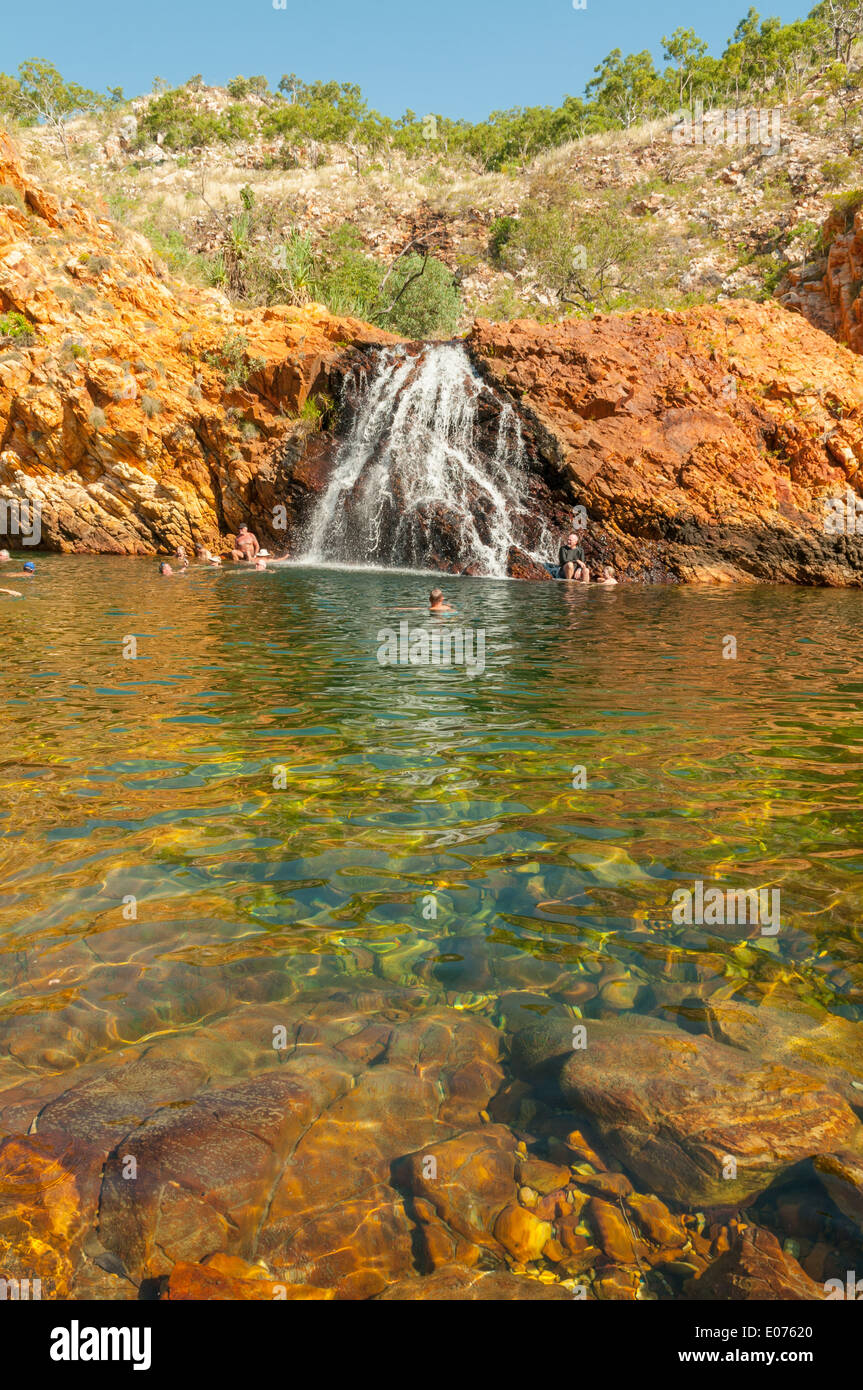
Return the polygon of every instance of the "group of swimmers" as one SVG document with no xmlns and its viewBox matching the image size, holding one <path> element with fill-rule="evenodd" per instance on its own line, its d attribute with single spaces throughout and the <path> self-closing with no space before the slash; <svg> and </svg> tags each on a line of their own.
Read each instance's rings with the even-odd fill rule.
<svg viewBox="0 0 863 1390">
<path fill-rule="evenodd" d="M 36 571 L 35 563 L 31 561 L 23 562 L 21 570 L 7 572 L 4 577 L 20 579 L 31 579 L 35 577 Z M 0 594 L 17 598 L 24 597 L 21 592 L 13 589 L 5 588 L 0 588 Z M 0 553 L 0 565 L 11 563 L 12 558 L 8 550 L 2 549 Z"/>
<path fill-rule="evenodd" d="M 570 532 L 566 544 L 560 546 L 557 567 L 548 566 L 551 576 L 560 580 L 590 583 L 591 576 L 577 532 Z M 267 570 L 269 553 L 262 549 L 254 533 L 245 524 L 240 526 L 231 555 L 234 562 L 248 565 L 256 571 Z M 175 567 L 168 561 L 160 562 L 159 572 L 162 577 L 171 577 L 190 569 L 190 559 L 184 546 L 178 546 L 174 554 Z M 200 544 L 195 546 L 195 558 L 198 563 L 221 568 L 222 558 Z M 445 603 L 442 591 L 436 588 L 430 595 L 430 613 L 455 612 L 452 606 Z M 613 566 L 604 565 L 597 583 L 603 587 L 612 587 L 618 583 Z M 26 561 L 20 571 L 9 572 L 8 578 L 32 579 L 37 571 L 33 561 Z M 15 597 L 22 597 L 21 591 L 0 587 L 0 594 Z M 0 565 L 11 563 L 11 557 L 8 550 L 0 550 Z"/>
<path fill-rule="evenodd" d="M 269 554 L 266 550 L 262 550 L 256 537 L 245 524 L 239 528 L 231 555 L 232 561 L 247 564 L 256 571 L 266 570 Z M 176 563 L 176 569 L 167 561 L 161 562 L 159 568 L 160 576 L 171 577 L 190 568 L 190 561 L 185 547 L 178 546 L 173 557 Z M 199 563 L 215 567 L 222 567 L 222 558 L 200 544 L 195 546 L 195 559 Z"/>
</svg>

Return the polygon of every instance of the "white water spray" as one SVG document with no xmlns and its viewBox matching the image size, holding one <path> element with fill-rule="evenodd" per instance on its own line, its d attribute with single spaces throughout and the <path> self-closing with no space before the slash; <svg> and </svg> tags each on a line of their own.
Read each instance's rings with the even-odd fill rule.
<svg viewBox="0 0 863 1390">
<path fill-rule="evenodd" d="M 332 477 L 309 522 L 303 559 L 308 563 L 366 564 L 424 569 L 445 566 L 492 576 L 506 576 L 511 546 L 541 562 L 550 553 L 544 527 L 526 505 L 528 490 L 520 423 L 511 406 L 501 403 L 475 371 L 463 347 L 451 344 L 432 344 L 415 356 L 399 346 L 380 351 L 378 370 L 364 388 L 351 427 L 338 452 Z M 499 411 L 495 451 L 480 452 L 476 442 L 479 404 L 484 394 Z M 525 542 L 532 535 L 535 549 Z"/>
</svg>

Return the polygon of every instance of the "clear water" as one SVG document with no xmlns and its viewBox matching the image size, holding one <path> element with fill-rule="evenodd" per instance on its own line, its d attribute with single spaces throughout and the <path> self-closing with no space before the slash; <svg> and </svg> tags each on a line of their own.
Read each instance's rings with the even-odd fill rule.
<svg viewBox="0 0 863 1390">
<path fill-rule="evenodd" d="M 125 929 L 117 907 L 128 892 L 142 900 L 138 960 L 158 975 L 173 950 L 207 974 L 261 951 L 282 956 L 310 950 L 345 967 L 345 934 L 397 952 L 404 943 L 457 930 L 505 931 L 524 952 L 573 959 L 598 943 L 649 975 L 652 961 L 639 950 L 645 920 L 667 941 L 671 889 L 701 876 L 746 886 L 781 885 L 786 931 L 753 947 L 759 959 L 793 962 L 800 986 L 828 992 L 836 1007 L 855 1015 L 863 999 L 858 951 L 863 861 L 859 831 L 863 741 L 857 595 L 835 591 L 591 588 L 461 579 L 447 586 L 461 623 L 486 630 L 486 672 L 378 666 L 378 629 L 416 615 L 396 611 L 424 601 L 424 581 L 409 575 L 287 569 L 263 574 L 199 571 L 173 581 L 159 580 L 150 561 L 44 558 L 24 600 L 0 607 L 4 681 L 0 854 L 3 993 L 0 1016 L 29 995 L 13 962 L 25 951 L 35 978 L 68 940 Z M 424 921 L 415 901 L 436 885 L 446 906 L 435 925 Z M 737 661 L 722 658 L 725 635 L 737 634 Z M 137 661 L 122 657 L 127 636 L 137 636 Z M 275 766 L 287 768 L 286 790 L 273 790 Z M 571 787 L 575 766 L 585 767 L 586 790 Z M 122 1000 L 99 1001 L 122 1018 Z"/>
</svg>

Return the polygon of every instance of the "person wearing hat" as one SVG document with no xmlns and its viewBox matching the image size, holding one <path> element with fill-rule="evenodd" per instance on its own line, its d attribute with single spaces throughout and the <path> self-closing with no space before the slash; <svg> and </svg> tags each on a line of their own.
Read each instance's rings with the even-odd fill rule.
<svg viewBox="0 0 863 1390">
<path fill-rule="evenodd" d="M 34 578 L 36 571 L 36 566 L 32 561 L 28 561 L 23 564 L 22 571 L 14 572 L 9 572 L 7 577 L 22 578 Z"/>
</svg>

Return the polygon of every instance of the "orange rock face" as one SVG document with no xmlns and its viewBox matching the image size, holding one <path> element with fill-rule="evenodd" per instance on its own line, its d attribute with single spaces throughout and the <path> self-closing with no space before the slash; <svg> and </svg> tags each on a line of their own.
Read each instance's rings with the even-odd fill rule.
<svg viewBox="0 0 863 1390">
<path fill-rule="evenodd" d="M 492 384 L 512 397 L 526 418 L 529 448 L 558 479 L 559 493 L 587 510 L 586 558 L 595 566 L 610 561 L 633 577 L 721 582 L 753 579 L 845 585 L 863 582 L 856 538 L 825 533 L 825 499 L 860 489 L 857 479 L 862 460 L 863 366 L 857 357 L 801 318 L 776 305 L 740 302 L 678 313 L 646 311 L 541 326 L 531 321 L 494 324 L 478 320 L 468 344 Z"/>
<path fill-rule="evenodd" d="M 72 201 L 58 201 L 27 179 L 6 137 L 0 138 L 0 182 L 18 191 L 26 205 L 0 204 L 0 311 L 22 313 L 33 325 L 32 344 L 0 341 L 0 482 L 3 493 L 41 503 L 43 543 L 54 550 L 152 554 L 198 543 L 217 546 L 251 516 L 263 531 L 274 506 L 284 506 L 289 527 L 297 493 L 289 469 L 305 448 L 311 427 L 299 416 L 311 392 L 328 390 L 331 370 L 352 343 L 390 341 L 389 336 L 354 320 L 333 318 L 321 305 L 236 312 L 219 290 L 191 288 L 169 278 L 143 239 Z"/>
<path fill-rule="evenodd" d="M 827 257 L 808 266 L 790 271 L 787 280 L 788 287 L 779 297 L 781 303 L 803 315 L 809 322 L 847 345 L 855 352 L 863 352 L 863 299 L 859 296 L 863 281 L 863 206 L 856 211 L 849 227 L 846 213 L 839 209 L 830 214 L 822 229 L 822 240 L 827 249 Z"/>
</svg>

